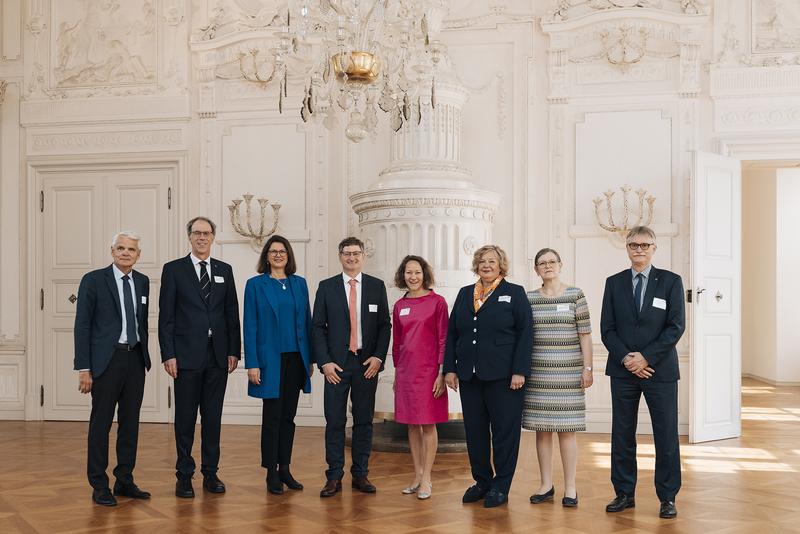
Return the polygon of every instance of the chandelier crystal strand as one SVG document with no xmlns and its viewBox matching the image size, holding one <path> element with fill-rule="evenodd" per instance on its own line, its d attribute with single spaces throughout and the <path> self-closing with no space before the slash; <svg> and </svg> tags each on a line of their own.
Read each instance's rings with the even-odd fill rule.
<svg viewBox="0 0 800 534">
<path fill-rule="evenodd" d="M 238 55 L 241 78 L 266 86 L 276 84 L 279 91 L 279 111 L 283 112 L 289 93 L 289 82 L 299 85 L 300 114 L 303 121 L 320 120 L 327 129 L 337 128 L 336 113 L 343 112 L 346 116 L 345 134 L 355 143 L 376 132 L 379 125 L 378 109 L 387 114 L 392 128 L 398 131 L 405 123 L 418 122 L 436 103 L 434 78 L 439 61 L 445 54 L 445 48 L 436 38 L 447 10 L 448 0 L 288 0 L 286 7 L 278 14 L 273 43 Z"/>
</svg>

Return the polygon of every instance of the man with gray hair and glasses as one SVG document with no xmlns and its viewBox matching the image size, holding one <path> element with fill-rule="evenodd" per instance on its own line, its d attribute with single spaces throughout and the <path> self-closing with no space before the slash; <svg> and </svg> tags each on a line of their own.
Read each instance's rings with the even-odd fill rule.
<svg viewBox="0 0 800 534">
<path fill-rule="evenodd" d="M 148 499 L 151 494 L 138 488 L 133 479 L 137 448 L 139 419 L 145 383 L 145 369 L 150 370 L 148 342 L 149 277 L 132 269 L 142 253 L 139 248 L 140 236 L 124 230 L 113 237 L 110 249 L 113 262 L 110 266 L 87 273 L 80 281 L 74 329 L 74 367 L 79 373 L 79 392 L 92 395 L 92 408 L 89 423 L 87 473 L 93 492 L 92 498 L 95 503 L 106 506 L 116 506 L 117 502 L 114 496 L 125 496 L 137 499 Z M 117 465 L 113 472 L 116 478 L 113 494 L 109 488 L 109 479 L 106 473 L 108 462 L 109 434 L 116 410 L 118 417 L 118 428 L 116 444 Z"/>
<path fill-rule="evenodd" d="M 608 351 L 606 374 L 610 377 L 612 402 L 611 479 L 617 497 L 605 507 L 608 513 L 620 512 L 635 506 L 635 490 L 637 479 L 636 448 L 636 432 L 640 397 L 644 395 L 650 413 L 655 447 L 655 485 L 660 504 L 659 517 L 669 519 L 677 516 L 675 498 L 681 486 L 681 471 L 678 429 L 678 388 L 679 370 L 676 346 L 685 329 L 684 293 L 681 277 L 673 272 L 653 267 L 652 259 L 657 247 L 655 232 L 646 226 L 638 226 L 631 229 L 626 238 L 626 247 L 631 266 L 606 280 L 600 325 L 602 340 Z"/>
</svg>

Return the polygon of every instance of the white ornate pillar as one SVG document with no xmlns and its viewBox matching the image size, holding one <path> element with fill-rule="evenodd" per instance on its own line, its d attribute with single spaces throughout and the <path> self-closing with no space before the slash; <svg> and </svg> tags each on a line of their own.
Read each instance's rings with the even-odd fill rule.
<svg viewBox="0 0 800 534">
<path fill-rule="evenodd" d="M 369 272 L 386 281 L 392 305 L 403 292 L 393 288 L 394 273 L 403 257 L 408 254 L 421 255 L 433 266 L 436 280 L 436 289 L 451 305 L 460 287 L 474 282 L 475 277 L 471 270 L 473 251 L 491 241 L 493 219 L 501 197 L 496 193 L 478 189 L 471 180 L 471 172 L 461 165 L 462 108 L 468 97 L 468 91 L 452 76 L 443 81 L 437 80 L 435 90 L 436 108 L 424 107 L 420 123 L 408 122 L 393 136 L 390 163 L 366 191 L 352 195 L 350 199 L 353 209 L 358 216 L 362 239 L 365 243 Z M 376 398 L 376 416 L 381 417 L 393 412 L 393 368 L 387 365 L 387 372 L 382 374 Z M 459 396 L 450 394 L 450 417 L 458 417 L 461 411 Z"/>
</svg>

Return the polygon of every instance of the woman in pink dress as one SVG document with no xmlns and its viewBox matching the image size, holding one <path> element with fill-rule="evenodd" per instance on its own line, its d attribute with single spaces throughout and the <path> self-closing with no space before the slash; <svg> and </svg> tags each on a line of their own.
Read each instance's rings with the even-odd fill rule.
<svg viewBox="0 0 800 534">
<path fill-rule="evenodd" d="M 408 438 L 415 471 L 414 482 L 401 492 L 405 494 L 417 493 L 417 499 L 428 499 L 432 494 L 431 472 L 438 446 L 437 423 L 448 421 L 448 400 L 443 376 L 441 372 L 448 324 L 448 308 L 445 299 L 431 290 L 434 282 L 431 266 L 420 256 L 409 255 L 404 258 L 395 274 L 395 284 L 398 288 L 407 289 L 407 293 L 395 304 L 393 314 L 393 347 L 392 354 L 395 370 L 395 422 L 408 425 Z"/>
</svg>

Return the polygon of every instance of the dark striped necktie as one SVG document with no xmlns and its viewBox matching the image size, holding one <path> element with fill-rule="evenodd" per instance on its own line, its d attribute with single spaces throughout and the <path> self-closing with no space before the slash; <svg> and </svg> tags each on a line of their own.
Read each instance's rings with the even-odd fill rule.
<svg viewBox="0 0 800 534">
<path fill-rule="evenodd" d="M 201 293 L 204 299 L 204 300 L 208 301 L 211 293 L 210 277 L 207 268 L 207 263 L 208 262 L 204 261 L 199 262 L 200 268 L 200 273 Z"/>
</svg>

